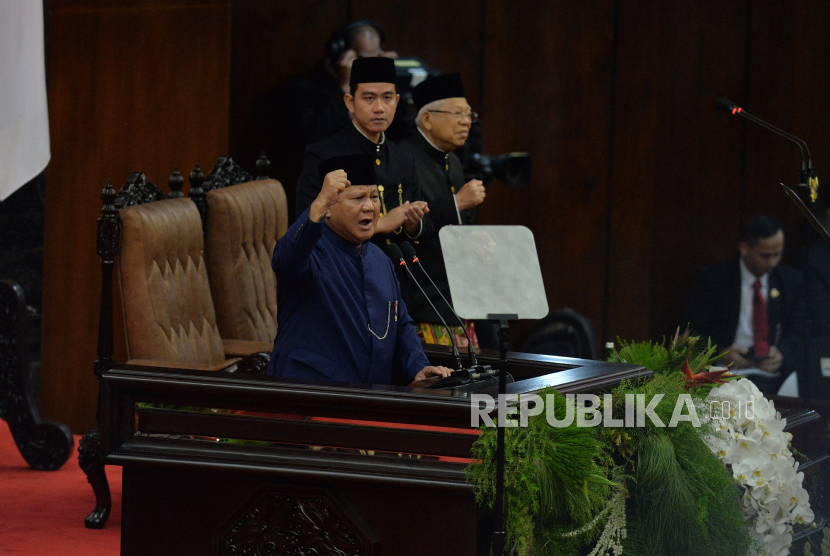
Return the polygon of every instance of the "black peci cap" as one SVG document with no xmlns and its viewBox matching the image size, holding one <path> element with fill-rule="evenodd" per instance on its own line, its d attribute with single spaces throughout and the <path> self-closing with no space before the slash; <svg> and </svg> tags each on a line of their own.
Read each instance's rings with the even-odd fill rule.
<svg viewBox="0 0 830 556">
<path fill-rule="evenodd" d="M 389 83 L 396 84 L 396 71 L 394 62 L 392 59 L 384 57 L 366 57 L 355 59 L 352 65 L 349 84 L 352 89 L 356 88 L 359 83 Z"/>
<path fill-rule="evenodd" d="M 412 95 L 417 111 L 432 102 L 448 98 L 465 98 L 465 95 L 461 78 L 460 73 L 445 74 L 428 79 L 416 86 L 412 91 Z"/>
<path fill-rule="evenodd" d="M 343 170 L 347 173 L 347 178 L 352 185 L 377 185 L 377 179 L 375 175 L 375 169 L 374 160 L 372 156 L 368 154 L 352 154 L 338 156 L 322 161 L 319 165 L 320 174 L 324 175 L 337 170 Z"/>
</svg>

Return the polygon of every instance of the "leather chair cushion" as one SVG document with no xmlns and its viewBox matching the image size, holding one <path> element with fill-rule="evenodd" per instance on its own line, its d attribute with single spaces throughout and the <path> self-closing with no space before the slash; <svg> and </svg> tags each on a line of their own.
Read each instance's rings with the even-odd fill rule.
<svg viewBox="0 0 830 556">
<path fill-rule="evenodd" d="M 286 233 L 288 222 L 286 196 L 280 183 L 270 179 L 249 182 L 211 191 L 207 194 L 208 212 L 206 231 L 206 248 L 210 279 L 219 330 L 223 338 L 243 340 L 272 344 L 277 332 L 276 280 L 271 264 L 275 242 Z"/>
<path fill-rule="evenodd" d="M 119 267 L 127 335 L 128 358 L 220 368 L 225 362 L 223 345 L 216 322 L 205 261 L 201 221 L 198 210 L 189 198 L 158 201 L 126 208 L 121 211 L 122 237 Z"/>
</svg>

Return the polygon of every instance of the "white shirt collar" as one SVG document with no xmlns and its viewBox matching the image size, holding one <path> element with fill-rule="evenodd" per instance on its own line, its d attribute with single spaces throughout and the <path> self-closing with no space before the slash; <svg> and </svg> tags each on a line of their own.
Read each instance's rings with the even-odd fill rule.
<svg viewBox="0 0 830 556">
<path fill-rule="evenodd" d="M 757 277 L 748 270 L 742 258 L 739 258 L 742 286 L 752 288 L 753 285 L 756 279 L 760 280 L 763 292 L 767 292 L 768 279 L 769 275 L 765 273 L 762 277 Z"/>
<path fill-rule="evenodd" d="M 375 142 L 370 139 L 357 125 L 354 121 L 353 119 L 352 121 L 353 125 L 354 125 L 358 132 L 369 140 L 375 143 Z M 385 133 L 381 131 L 381 140 L 375 144 L 382 145 L 385 141 Z"/>
<path fill-rule="evenodd" d="M 440 152 L 445 154 L 449 151 L 445 151 L 435 146 L 433 142 L 426 136 L 428 135 L 424 134 L 420 127 L 416 127 L 418 131 L 431 146 Z"/>
</svg>

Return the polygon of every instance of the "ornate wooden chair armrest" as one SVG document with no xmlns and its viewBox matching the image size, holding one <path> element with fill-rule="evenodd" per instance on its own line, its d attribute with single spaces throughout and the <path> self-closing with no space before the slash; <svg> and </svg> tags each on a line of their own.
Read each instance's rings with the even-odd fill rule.
<svg viewBox="0 0 830 556">
<path fill-rule="evenodd" d="M 234 366 L 236 368 L 229 368 L 223 369 L 227 372 L 233 372 L 245 374 L 265 375 L 270 359 L 270 352 L 258 352 L 250 355 L 239 360 Z"/>
<path fill-rule="evenodd" d="M 236 357 L 230 358 L 220 364 L 214 365 L 187 364 L 165 361 L 146 359 L 130 359 L 125 364 L 175 369 L 180 369 L 214 371 L 234 373 L 257 374 L 265 374 L 270 358 L 270 352 L 259 352 L 250 354 L 245 357 Z"/>
<path fill-rule="evenodd" d="M 131 365 L 158 367 L 174 369 L 202 370 L 209 371 L 223 371 L 228 369 L 237 364 L 240 358 L 231 358 L 218 364 L 211 365 L 197 364 L 190 364 L 166 361 L 147 359 L 132 359 L 127 361 L 126 364 Z"/>
<path fill-rule="evenodd" d="M 223 338 L 222 341 L 226 357 L 237 357 L 241 358 L 255 354 L 265 352 L 270 354 L 273 348 L 273 343 L 269 342 L 264 342 Z"/>
</svg>

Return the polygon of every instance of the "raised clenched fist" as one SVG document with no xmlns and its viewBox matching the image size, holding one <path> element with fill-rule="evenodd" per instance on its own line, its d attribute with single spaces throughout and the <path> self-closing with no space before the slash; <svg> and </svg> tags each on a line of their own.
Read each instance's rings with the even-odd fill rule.
<svg viewBox="0 0 830 556">
<path fill-rule="evenodd" d="M 474 207 L 482 203 L 486 195 L 484 186 L 482 181 L 473 179 L 466 183 L 456 194 L 456 201 L 459 210 L 466 210 Z"/>
<path fill-rule="evenodd" d="M 326 175 L 320 192 L 310 208 L 309 217 L 312 221 L 319 222 L 325 215 L 329 208 L 337 202 L 340 193 L 347 187 L 351 185 L 344 170 L 336 170 Z"/>
</svg>

